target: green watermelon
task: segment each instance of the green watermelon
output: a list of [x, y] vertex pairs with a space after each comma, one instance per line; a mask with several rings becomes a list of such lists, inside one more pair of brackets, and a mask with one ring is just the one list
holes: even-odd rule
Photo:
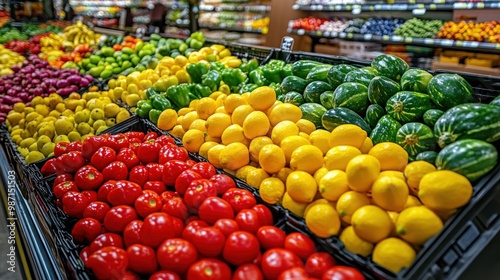
[[377, 70], [374, 68], [370, 66], [366, 66], [366, 67], [359, 68], [366, 71], [367, 71], [371, 73], [375, 76], [378, 76], [379, 75]]
[[368, 97], [368, 88], [364, 85], [359, 83], [349, 82], [345, 82], [336, 88], [333, 94], [332, 108], [341, 107], [345, 107], [351, 109], [359, 115], [363, 115], [365, 112], [369, 104]]
[[386, 77], [382, 76], [378, 76], [373, 78], [370, 83], [368, 87], [368, 97], [369, 101], [373, 104], [377, 104], [384, 107], [386, 106], [387, 100], [400, 91], [400, 85], [392, 80]]
[[431, 127], [435, 127], [434, 126], [437, 121], [445, 112], [441, 110], [437, 109], [430, 109], [426, 111], [423, 116], [424, 123]]
[[281, 86], [282, 93], [287, 93], [291, 91], [294, 91], [302, 93], [305, 89], [308, 83], [307, 84], [306, 80], [296, 76], [288, 76], [283, 79]]
[[324, 64], [320, 65], [318, 65], [312, 68], [308, 74], [305, 80], [309, 83], [313, 81], [319, 81], [328, 82], [328, 74], [329, 70], [333, 67], [332, 65]]
[[427, 88], [429, 83], [433, 76], [428, 72], [424, 70], [418, 69], [409, 69], [402, 75], [400, 83], [401, 83], [401, 89], [404, 91], [413, 91], [422, 93], [426, 93], [428, 92]]
[[498, 153], [495, 147], [491, 144], [481, 140], [469, 139], [464, 139], [455, 142], [447, 146], [440, 151], [436, 159], [436, 167], [440, 170], [450, 170], [460, 174], [468, 178], [472, 182], [476, 181], [495, 167], [498, 161]]
[[371, 133], [370, 137], [374, 145], [383, 142], [396, 142], [396, 136], [398, 131], [402, 126], [399, 122], [394, 119], [389, 115], [384, 115], [379, 121]]
[[328, 72], [327, 77], [328, 81], [332, 87], [334, 89], [343, 83], [345, 76], [350, 72], [358, 68], [354, 66], [346, 64], [339, 64], [331, 67]]
[[322, 116], [326, 113], [327, 109], [321, 105], [316, 103], [305, 103], [299, 106], [302, 112], [302, 118], [310, 121], [314, 123], [317, 129], [322, 127]]
[[407, 151], [409, 156], [412, 158], [416, 157], [419, 153], [436, 149], [437, 145], [432, 129], [424, 124], [415, 122], [411, 122], [403, 125], [398, 131], [396, 137], [396, 142]]
[[492, 100], [489, 104], [492, 105], [500, 106], [500, 95], [498, 96]]
[[324, 91], [320, 96], [320, 101], [323, 106], [327, 109], [329, 109], [333, 108], [333, 91]]
[[440, 107], [440, 109], [446, 110], [458, 105], [470, 102], [473, 100], [473, 88], [464, 78], [457, 74], [442, 73], [435, 76], [431, 79], [428, 85], [428, 92], [433, 102]]
[[367, 108], [364, 120], [373, 128], [375, 127], [381, 117], [385, 115], [385, 109], [381, 106], [377, 104], [372, 104]]
[[294, 105], [299, 106], [304, 103], [304, 99], [302, 95], [302, 94], [299, 93], [294, 91], [292, 91], [285, 94], [280, 95], [278, 98], [278, 100], [284, 103], [289, 103]]
[[387, 101], [386, 108], [386, 112], [392, 117], [397, 120], [403, 123], [412, 122], [420, 120], [425, 112], [433, 107], [432, 103], [430, 99], [429, 95], [415, 92], [407, 91], [401, 91], [393, 96]]
[[305, 79], [309, 73], [315, 66], [322, 65], [323, 63], [311, 60], [301, 60], [294, 62], [292, 65], [292, 72], [293, 76], [296, 76]]
[[432, 164], [435, 165], [436, 160], [438, 153], [435, 151], [425, 151], [418, 154], [415, 159], [418, 160], [422, 160]]
[[338, 108], [333, 108], [327, 111], [322, 117], [322, 125], [326, 130], [331, 131], [338, 126], [345, 124], [353, 124], [359, 126], [369, 134], [371, 130], [370, 126], [355, 112], [347, 108], [341, 107], [336, 107]]
[[370, 83], [370, 82], [375, 76], [374, 74], [367, 71], [363, 69], [357, 69], [350, 72], [346, 75], [344, 79], [344, 83], [349, 82], [353, 82], [362, 84], [368, 87]]
[[397, 82], [399, 82], [401, 78], [405, 71], [407, 71], [409, 67], [406, 61], [396, 56], [387, 54], [383, 54], [378, 56], [372, 61], [371, 66], [377, 70], [379, 76], [384, 76], [389, 78]]
[[310, 83], [309, 83], [306, 87], [303, 94], [305, 102], [314, 103], [320, 103], [320, 96], [323, 92], [327, 91], [331, 91], [332, 89], [331, 85], [325, 82], [319, 81], [315, 81]]

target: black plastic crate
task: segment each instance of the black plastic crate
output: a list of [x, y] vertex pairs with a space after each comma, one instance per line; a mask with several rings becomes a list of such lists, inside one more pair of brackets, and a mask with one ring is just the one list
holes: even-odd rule
[[287, 57], [286, 62], [291, 63], [302, 60], [311, 60], [327, 64], [335, 65], [342, 64], [347, 64], [359, 67], [363, 67], [370, 66], [370, 62], [362, 60], [358, 60], [345, 57], [341, 56], [328, 55], [324, 54], [320, 54], [305, 52], [291, 52]]
[[232, 43], [224, 45], [231, 51], [231, 55], [235, 56], [241, 59], [247, 59], [249, 60], [255, 58], [261, 63], [267, 61], [269, 57], [271, 57], [274, 55], [275, 49], [262, 47], [257, 47], [249, 45]]

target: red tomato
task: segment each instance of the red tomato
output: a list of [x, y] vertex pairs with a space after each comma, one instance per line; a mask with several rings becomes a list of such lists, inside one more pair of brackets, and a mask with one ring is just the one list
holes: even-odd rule
[[189, 210], [194, 213], [198, 213], [198, 209], [204, 200], [209, 197], [216, 196], [216, 191], [215, 187], [212, 182], [206, 179], [198, 179], [192, 181], [186, 191], [184, 195], [184, 200]]
[[223, 233], [225, 237], [227, 237], [232, 233], [239, 230], [239, 226], [237, 222], [232, 219], [219, 219], [214, 223], [213, 227], [217, 228]]
[[73, 227], [71, 233], [75, 241], [82, 243], [88, 244], [91, 242], [99, 235], [104, 231], [101, 224], [98, 220], [91, 218], [83, 218], [78, 221]]
[[195, 236], [192, 242], [200, 254], [205, 257], [218, 257], [221, 253], [225, 243], [225, 237], [223, 233], [219, 229], [212, 227], [203, 227], [205, 228], [200, 228], [195, 232]]
[[258, 256], [260, 252], [260, 246], [258, 241], [256, 237], [252, 234], [248, 232], [242, 231], [237, 231], [232, 233], [227, 237], [223, 251], [223, 257], [227, 262], [237, 266], [247, 263], [252, 263]]
[[195, 237], [196, 231], [201, 228], [210, 226], [207, 223], [201, 220], [197, 220], [189, 222], [183, 230], [182, 234], [182, 238], [183, 238], [191, 242], [193, 242]]
[[199, 217], [203, 220], [212, 225], [220, 219], [234, 219], [234, 213], [229, 203], [222, 199], [216, 196], [212, 196], [205, 199], [202, 203], [199, 208]]
[[134, 207], [136, 210], [139, 216], [143, 218], [155, 212], [158, 212], [162, 207], [162, 200], [160, 196], [154, 192], [152, 191], [144, 190], [142, 195], [141, 195], [136, 199], [134, 203]]
[[180, 160], [173, 160], [166, 162], [164, 165], [162, 177], [162, 181], [168, 186], [175, 186], [175, 183], [180, 174], [184, 171], [189, 169], [189, 165], [185, 162]]
[[116, 161], [116, 151], [109, 147], [107, 147], [103, 146], [105, 147], [100, 147], [92, 156], [90, 162], [90, 164], [96, 168], [97, 170], [102, 171], [106, 166], [115, 161]]
[[268, 249], [277, 248], [284, 248], [286, 236], [286, 233], [282, 230], [281, 229], [274, 226], [263, 226], [258, 229], [257, 233], [257, 237], [262, 248], [266, 250]]
[[142, 226], [140, 232], [141, 243], [147, 245], [156, 249], [164, 240], [175, 237], [175, 233], [171, 219], [168, 214], [159, 212], [151, 214], [145, 218]]
[[351, 267], [343, 266], [334, 266], [327, 270], [323, 276], [322, 275], [322, 280], [364, 280], [365, 278], [363, 274], [356, 269]]
[[236, 214], [240, 212], [241, 210], [246, 209], [250, 209], [256, 205], [257, 203], [255, 198], [252, 193], [246, 190], [242, 189], [234, 188], [232, 188], [228, 190], [223, 194], [222, 199], [226, 200], [231, 206]]
[[91, 254], [96, 251], [105, 247], [112, 246], [120, 248], [124, 248], [123, 240], [121, 236], [115, 233], [105, 233], [98, 235], [92, 242], [89, 246], [89, 251]]
[[151, 275], [149, 279], [150, 280], [181, 280], [181, 279], [178, 274], [175, 273], [170, 271], [162, 270], [163, 271], [158, 271]]
[[256, 211], [258, 215], [261, 226], [269, 225], [273, 225], [274, 224], [273, 215], [270, 210], [266, 206], [262, 204], [255, 205], [252, 209]]
[[62, 165], [63, 165], [66, 172], [76, 172], [79, 168], [83, 167], [86, 163], [85, 159], [80, 151], [71, 151], [67, 153], [60, 156], [59, 159]]
[[196, 262], [198, 258], [198, 254], [194, 245], [190, 242], [186, 240], [179, 238], [173, 238], [165, 240], [158, 248], [157, 251], [157, 259], [162, 270], [172, 271], [179, 274], [184, 275], [192, 264]]
[[57, 157], [58, 157], [68, 152], [68, 147], [70, 143], [68, 142], [60, 142], [56, 144], [54, 148], [54, 156]]
[[304, 234], [299, 232], [294, 232], [286, 236], [284, 248], [289, 250], [296, 254], [300, 258], [305, 261], [310, 255], [316, 251], [316, 246], [314, 242], [311, 238]]
[[161, 147], [160, 145], [153, 140], [146, 140], [142, 143], [141, 143], [138, 149], [137, 155], [142, 163], [145, 164], [158, 162], [159, 154]]
[[82, 193], [83, 194], [88, 198], [90, 203], [93, 202], [97, 201], [97, 192], [93, 190], [86, 190], [82, 191]]
[[140, 162], [139, 158], [137, 156], [133, 150], [127, 147], [126, 148], [122, 148], [118, 153], [116, 159], [117, 160], [123, 162], [127, 167], [129, 171], [135, 166], [137, 166]]
[[124, 277], [119, 280], [141, 280], [141, 279], [138, 274], [135, 273], [129, 270], [128, 269], [125, 273]]
[[296, 267], [294, 268], [290, 268], [284, 271], [279, 275], [278, 280], [289, 280], [304, 279], [308, 279], [309, 276], [305, 270], [301, 267]]
[[142, 142], [142, 141], [136, 138], [130, 138], [129, 136], [129, 147], [137, 156], [139, 148]]
[[87, 267], [90, 268], [97, 279], [118, 279], [125, 276], [126, 270], [129, 262], [127, 254], [125, 250], [113, 246], [109, 246], [98, 250], [92, 253], [89, 257], [87, 263]]
[[243, 264], [236, 269], [232, 277], [232, 280], [248, 280], [252, 279], [253, 280], [264, 280], [264, 278], [262, 272], [259, 267], [255, 264]]
[[85, 246], [80, 252], [79, 255], [83, 262], [86, 267], [86, 264], [90, 255], [90, 253], [89, 246]]
[[123, 231], [123, 240], [126, 248], [134, 244], [139, 244], [141, 243], [140, 236], [140, 230], [143, 224], [143, 221], [139, 220], [133, 220], [127, 224]]
[[139, 165], [132, 168], [129, 174], [129, 181], [136, 183], [140, 186], [143, 187], [149, 179], [149, 170], [146, 166], [140, 165]]
[[206, 258], [198, 261], [191, 266], [188, 271], [187, 276], [187, 280], [206, 280], [210, 279], [225, 280], [231, 280], [231, 270], [227, 264], [217, 259]]
[[66, 182], [62, 182], [54, 186], [52, 190], [53, 190], [54, 196], [59, 199], [63, 199], [62, 198], [66, 192], [71, 191], [79, 192], [79, 190], [75, 183], [72, 181], [64, 181]]
[[156, 163], [150, 163], [145, 166], [148, 168], [149, 174], [149, 181], [162, 181], [163, 172], [164, 166], [160, 164]]
[[195, 164], [190, 168], [199, 174], [205, 179], [209, 179], [213, 176], [216, 175], [216, 171], [215, 167], [211, 164], [207, 162], [199, 162]]
[[299, 267], [303, 266], [302, 262], [299, 257], [292, 252], [288, 250], [279, 248], [275, 248], [267, 250], [263, 255], [261, 262], [261, 267], [264, 275], [266, 279], [273, 280], [277, 279], [282, 271], [286, 270], [290, 268]]
[[185, 224], [184, 224], [183, 220], [180, 219], [175, 217], [171, 217], [172, 222], [174, 231], [174, 237], [177, 238], [182, 236], [182, 233], [184, 229]]
[[158, 265], [156, 257], [156, 253], [155, 250], [148, 246], [143, 245], [139, 244], [133, 244], [127, 248], [127, 252], [129, 263], [128, 268], [134, 272], [141, 274], [149, 274], [153, 273], [157, 271]]
[[143, 187], [144, 190], [149, 190], [153, 191], [159, 195], [161, 195], [165, 190], [166, 192], [166, 187], [164, 183], [161, 181], [149, 181], [145, 183]]
[[[57, 167], [55, 163], [55, 162], [57, 159], [55, 156], [54, 158], [47, 160], [44, 164], [40, 170], [41, 174], [45, 177], [55, 173], [57, 172]], [[59, 172], [61, 172], [60, 170]]]
[[253, 234], [256, 234], [261, 225], [258, 215], [256, 211], [251, 209], [243, 209], [236, 215], [235, 220], [238, 223], [240, 230], [247, 231]]
[[167, 135], [162, 135], [155, 139], [155, 142], [158, 142], [162, 147], [168, 144], [175, 144], [175, 142], [173, 138]]
[[81, 153], [82, 147], [82, 142], [78, 141], [76, 141], [69, 143], [69, 145], [67, 146], [67, 150], [70, 151], [80, 151]]
[[77, 170], [79, 171], [75, 172], [74, 181], [78, 188], [82, 190], [94, 190], [100, 187], [104, 181], [104, 177], [97, 169], [89, 165], [87, 165]]
[[145, 135], [144, 132], [131, 131], [129, 132], [122, 133], [129, 139], [129, 143], [130, 143], [130, 139], [133, 138], [137, 139], [141, 142], [142, 142]]
[[110, 135], [108, 138], [109, 142], [108, 140], [109, 147], [110, 147], [117, 152], [118, 152], [123, 148], [128, 148], [129, 146], [129, 141], [127, 136], [123, 134], [117, 134], [115, 135]]
[[183, 171], [177, 178], [175, 182], [175, 191], [181, 195], [184, 195], [188, 187], [190, 186], [191, 182], [197, 179], [202, 179], [201, 175], [192, 170], [188, 169], [188, 170]]
[[116, 181], [114, 188], [111, 188], [107, 196], [107, 200], [112, 206], [119, 205], [134, 205], [136, 198], [142, 195], [143, 191], [140, 186], [135, 183], [129, 181], [123, 180], [119, 180], [121, 181]]
[[110, 190], [116, 187], [116, 181], [112, 180], [106, 182], [100, 187], [99, 188], [97, 192], [97, 197], [98, 201], [100, 201], [109, 204], [109, 202], [107, 199], [107, 195], [108, 195]]
[[167, 144], [160, 149], [158, 163], [163, 164], [164, 164], [171, 160], [176, 160], [185, 161], [189, 160], [189, 156], [187, 151], [183, 148], [175, 145], [169, 144]]
[[87, 196], [86, 196], [80, 192], [69, 191], [64, 194], [62, 201], [62, 209], [68, 216], [76, 218], [83, 218], [83, 212], [87, 206], [90, 202]]
[[310, 276], [318, 278], [322, 277], [328, 269], [336, 265], [335, 259], [329, 254], [325, 252], [315, 252], [310, 255], [307, 259], [305, 263], [305, 269]]
[[60, 183], [67, 181], [73, 181], [73, 175], [70, 173], [62, 173], [57, 176], [53, 183], [53, 186], [55, 186]]
[[210, 179], [216, 187], [218, 196], [222, 196], [226, 191], [232, 188], [236, 188], [236, 185], [233, 179], [227, 175], [223, 174], [217, 174], [213, 176]]
[[156, 132], [152, 131], [150, 132], [149, 132], [143, 137], [143, 141], [153, 140], [157, 138], [158, 138], [158, 134]]
[[118, 161], [114, 161], [105, 167], [102, 171], [103, 177], [104, 175], [104, 181], [113, 180], [126, 180], [128, 177], [128, 169], [125, 163]]
[[193, 160], [189, 159], [187, 160], [186, 161], [186, 162], [190, 168], [194, 166], [197, 162]]
[[171, 199], [179, 196], [176, 192], [172, 191], [166, 191], [162, 193], [161, 192], [162, 203], [165, 204]]
[[122, 233], [127, 224], [134, 220], [138, 219], [137, 213], [134, 208], [127, 205], [116, 206], [111, 208], [106, 214], [104, 218], [104, 226], [107, 231], [118, 233]]
[[187, 206], [182, 198], [176, 195], [175, 196], [169, 199], [163, 200], [164, 204], [161, 210], [161, 211], [179, 219], [184, 220], [188, 217], [189, 213]]

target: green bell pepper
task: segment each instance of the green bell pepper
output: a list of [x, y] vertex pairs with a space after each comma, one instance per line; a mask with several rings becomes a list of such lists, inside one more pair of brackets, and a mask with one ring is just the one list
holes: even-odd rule
[[151, 109], [149, 113], [149, 120], [152, 122], [156, 125], [158, 121], [160, 115], [163, 111], [162, 110], [152, 109]]
[[263, 67], [263, 73], [265, 78], [271, 82], [280, 83], [282, 82], [283, 78], [283, 67], [287, 64], [283, 61], [279, 60], [271, 60], [270, 62]]
[[247, 76], [241, 69], [237, 68], [227, 68], [222, 71], [222, 81], [226, 84], [231, 88], [232, 92], [238, 92], [240, 87], [243, 83], [244, 84], [247, 78]]
[[259, 86], [269, 85], [269, 81], [264, 77], [263, 70], [262, 68], [257, 68], [249, 73], [250, 82]]
[[139, 100], [137, 104], [137, 108], [135, 112], [138, 116], [144, 118], [148, 118], [149, 114], [149, 111], [153, 108], [150, 100]]
[[159, 94], [151, 97], [151, 104], [153, 108], [154, 109], [161, 110], [161, 111], [172, 108], [172, 106], [169, 100], [163, 95]]
[[202, 85], [208, 87], [211, 91], [215, 91], [218, 87], [220, 84], [220, 83], [222, 80], [221, 74], [216, 70], [210, 70], [202, 77], [203, 81], [202, 80]]
[[241, 94], [248, 92], [251, 92], [260, 86], [256, 85], [257, 84], [246, 84], [242, 87], [241, 88], [239, 92]]
[[254, 70], [258, 68], [259, 64], [258, 60], [256, 58], [252, 58], [254, 59], [248, 60], [246, 61], [241, 64], [240, 63], [239, 70], [240, 68], [243, 72], [248, 74], [249, 73]]
[[218, 62], [211, 62], [210, 65], [209, 69], [212, 70], [219, 70], [219, 72], [225, 69], [226, 68], [222, 63], [217, 61]]
[[194, 93], [197, 96], [199, 96], [199, 98], [208, 97], [213, 92], [211, 88], [210, 87], [199, 84], [196, 84], [193, 89]]
[[153, 95], [159, 94], [160, 93], [153, 88], [155, 87], [151, 87], [149, 88], [145, 91], [145, 93], [146, 95], [149, 100]]
[[273, 83], [275, 82], [272, 83], [268, 86], [272, 88], [275, 90], [276, 96], [277, 97], [281, 95], [282, 95], [282, 93], [281, 84], [277, 83]]
[[289, 63], [287, 64], [283, 67], [283, 80], [286, 77], [291, 76], [293, 75], [292, 70], [293, 63]]
[[209, 65], [206, 63], [197, 63], [195, 64], [190, 64], [186, 66], [186, 70], [190, 77], [191, 77], [191, 81], [194, 83], [198, 83], [198, 84], [202, 83], [202, 79], [203, 75], [207, 73], [209, 70]]
[[191, 100], [189, 94], [189, 87], [179, 85], [177, 86], [173, 86], [168, 89], [166, 93], [167, 98], [178, 108], [183, 108], [189, 106]]

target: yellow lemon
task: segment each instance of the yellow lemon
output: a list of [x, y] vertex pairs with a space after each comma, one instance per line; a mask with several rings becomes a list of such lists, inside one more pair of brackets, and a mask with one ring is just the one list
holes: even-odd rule
[[231, 120], [233, 124], [237, 124], [241, 126], [243, 126], [243, 123], [245, 119], [248, 115], [254, 111], [254, 109], [249, 105], [240, 105], [242, 106], [238, 106], [233, 112], [231, 116]]
[[225, 109], [223, 105], [222, 105], [218, 107], [217, 108], [215, 111], [215, 113], [222, 113], [228, 115], [229, 115]]
[[263, 146], [259, 153], [259, 162], [261, 166], [267, 173], [272, 174], [278, 173], [281, 169], [285, 167], [286, 162], [284, 153], [280, 147], [274, 144], [268, 144]]
[[325, 155], [330, 149], [330, 140], [332, 136], [332, 134], [326, 130], [318, 129], [309, 134], [309, 140], [311, 144], [317, 147], [322, 151], [323, 155]]
[[316, 130], [316, 127], [313, 122], [310, 121], [305, 119], [301, 119], [296, 122], [296, 123], [299, 128], [299, 131], [309, 135], [314, 131]]
[[321, 238], [328, 238], [332, 236], [337, 235], [340, 229], [340, 219], [338, 214], [332, 206], [328, 204], [317, 204], [309, 209], [305, 217], [305, 221], [307, 226], [312, 233]]
[[372, 256], [372, 260], [376, 263], [394, 273], [398, 273], [401, 269], [410, 267], [414, 260], [416, 256], [416, 252], [409, 244], [402, 240], [398, 238], [391, 237], [383, 240], [375, 246]]
[[293, 172], [294, 171], [287, 167], [283, 167], [278, 173], [274, 174], [274, 178], [275, 177], [279, 179], [284, 183], [286, 183], [286, 180], [291, 172]]
[[308, 172], [310, 174], [314, 174], [318, 169], [322, 167], [323, 163], [323, 155], [320, 149], [315, 146], [311, 145], [304, 145], [295, 149], [292, 153], [290, 161], [290, 167], [292, 170], [296, 170]]
[[273, 142], [270, 137], [265, 136], [261, 136], [255, 138], [251, 140], [249, 147], [250, 156], [251, 160], [258, 163], [259, 161], [259, 154], [262, 148], [263, 147], [268, 144], [273, 144]]
[[309, 140], [309, 135], [303, 132], [299, 132], [299, 136], [304, 138], [308, 140]]
[[265, 178], [261, 183], [259, 189], [259, 193], [263, 201], [270, 204], [279, 204], [285, 192], [285, 186], [283, 182], [279, 179], [277, 178]]
[[318, 186], [318, 190], [322, 197], [330, 201], [337, 201], [341, 195], [349, 190], [347, 180], [347, 176], [344, 171], [338, 170], [332, 170], [325, 174], [320, 181], [320, 183]]
[[373, 244], [362, 239], [358, 236], [356, 234], [353, 227], [349, 226], [342, 231], [339, 238], [347, 250], [353, 253], [366, 257], [372, 253], [374, 246]]
[[183, 117], [182, 122], [182, 126], [184, 130], [185, 131], [187, 132], [188, 131], [191, 124], [194, 120], [199, 119], [198, 115], [196, 111], [193, 111], [188, 113]]
[[360, 149], [361, 153], [364, 154], [368, 154], [371, 149], [372, 147], [373, 149], [373, 143], [371, 139], [372, 138], [367, 137], [363, 143], [363, 144]]
[[346, 172], [348, 180], [349, 187], [353, 190], [361, 192], [365, 192], [369, 191], [373, 183], [378, 178], [380, 171], [380, 164], [378, 160], [374, 157], [370, 155], [358, 155], [349, 161], [346, 167]]
[[245, 137], [244, 132], [242, 127], [236, 124], [233, 124], [229, 126], [223, 131], [221, 138], [222, 144], [227, 145], [231, 143], [237, 143], [235, 142], [247, 144], [250, 141]]
[[305, 203], [310, 203], [314, 199], [317, 192], [317, 186], [316, 182], [313, 177], [309, 173], [302, 171], [294, 171], [288, 175], [286, 182], [287, 191], [291, 198], [298, 202]]
[[263, 87], [259, 87], [251, 92], [250, 93], [248, 97], [248, 102], [250, 106], [256, 110], [264, 111], [265, 110], [269, 108], [275, 103], [276, 99], [276, 94], [273, 88], [266, 86], [261, 86]]
[[268, 111], [268, 115], [272, 126], [274, 126], [283, 121], [287, 120], [296, 123], [302, 118], [302, 112], [300, 108], [295, 105], [287, 103], [278, 103], [270, 110]]
[[292, 199], [288, 192], [285, 192], [282, 199], [281, 203], [282, 207], [288, 210], [294, 214], [299, 217], [304, 217], [304, 213], [308, 203], [304, 203], [298, 202]]
[[204, 132], [196, 129], [189, 129], [184, 135], [182, 139], [183, 146], [190, 152], [198, 152], [200, 147], [204, 142]]
[[241, 143], [236, 142], [227, 145], [221, 152], [219, 156], [219, 161], [222, 168], [232, 170], [236, 170], [248, 164], [249, 162], [249, 154], [247, 146]]
[[397, 144], [390, 142], [383, 142], [377, 144], [370, 150], [368, 154], [378, 159], [381, 167], [381, 171], [388, 170], [403, 171], [408, 163], [408, 154], [402, 147]]
[[248, 104], [245, 98], [243, 97], [239, 94], [231, 94], [227, 96], [225, 101], [224, 103], [224, 107], [227, 113], [232, 114], [235, 109], [239, 106]]
[[406, 181], [406, 179], [403, 173], [404, 172], [399, 171], [388, 170], [380, 172], [379, 177], [387, 176], [396, 177], [402, 180]]
[[176, 124], [170, 132], [173, 136], [178, 138], [182, 138], [185, 133], [184, 129], [183, 129], [182, 125], [178, 124], [177, 126]]
[[381, 208], [377, 206], [371, 205], [366, 205], [357, 209], [353, 214], [351, 218], [351, 223], [357, 235], [364, 240], [372, 243], [376, 243], [386, 238], [390, 235], [392, 227], [392, 223], [390, 218], [386, 211]]
[[222, 168], [222, 166], [219, 159], [220, 154], [225, 147], [224, 145], [218, 144], [208, 150], [208, 158], [209, 162], [217, 168]]
[[199, 117], [200, 118], [206, 120], [209, 116], [213, 114], [217, 108], [217, 105], [215, 100], [211, 98], [207, 97], [203, 97], [205, 98], [201, 98], [197, 106], [196, 107], [196, 111]]
[[352, 146], [340, 145], [332, 148], [328, 150], [324, 158], [324, 166], [329, 170], [334, 170], [336, 169], [345, 171], [348, 163], [352, 159], [357, 156], [361, 154], [360, 150]]
[[217, 106], [218, 108], [216, 109], [220, 110], [218, 109], [223, 110], [219, 108], [223, 108], [225, 113], [225, 109], [224, 107], [227, 96], [226, 94], [221, 94], [215, 99], [216, 101]]
[[262, 181], [265, 179], [270, 177], [268, 173], [264, 170], [261, 168], [256, 168], [254, 169], [249, 171], [247, 175], [247, 183], [251, 186], [257, 188], [259, 188]]
[[207, 132], [206, 124], [206, 120], [200, 119], [195, 119], [191, 124], [189, 128], [189, 130], [194, 129], [201, 130], [199, 131]]
[[330, 171], [327, 168], [323, 167], [321, 167], [315, 172], [313, 176], [315, 180], [316, 181], [318, 186], [320, 185], [320, 182], [324, 175]]
[[280, 145], [282, 140], [287, 137], [290, 136], [297, 136], [299, 132], [299, 130], [297, 126], [294, 122], [286, 120], [284, 121], [279, 122], [281, 123], [276, 124], [272, 130], [271, 137], [272, 140], [275, 144]]
[[219, 144], [216, 142], [210, 141], [206, 141], [208, 142], [204, 142], [200, 147], [198, 152], [200, 156], [201, 156], [206, 159], [208, 159], [208, 151], [213, 147]]
[[473, 189], [469, 180], [465, 177], [452, 171], [444, 170], [441, 170], [428, 173], [420, 180], [418, 196], [420, 200], [424, 205], [437, 210], [452, 210], [460, 207], [466, 204], [471, 198]]
[[189, 106], [193, 111], [197, 109], [196, 108], [200, 101], [199, 99], [194, 99], [196, 100], [192, 100], [189, 105]]
[[339, 214], [341, 219], [347, 224], [351, 224], [351, 217], [354, 212], [361, 207], [366, 205], [370, 205], [370, 199], [363, 193], [353, 191], [349, 191], [342, 194], [337, 201], [336, 209]]
[[400, 179], [400, 178], [388, 176], [379, 177], [374, 183], [371, 190], [372, 198], [375, 204], [388, 211], [393, 211], [398, 212], [403, 210], [409, 195], [409, 190], [407, 185], [405, 181]]
[[404, 206], [405, 209], [411, 207], [415, 206], [419, 206], [422, 205], [422, 204], [418, 198], [412, 195], [409, 195], [406, 202]]
[[310, 145], [310, 142], [306, 139], [300, 136], [290, 136], [286, 137], [281, 141], [280, 145], [282, 149], [285, 154], [285, 156], [287, 164], [289, 164], [293, 151], [297, 148], [301, 146], [308, 145]]
[[433, 165], [425, 161], [415, 161], [410, 163], [405, 167], [404, 171], [404, 175], [407, 183], [411, 190], [413, 194], [418, 194], [419, 187], [420, 181], [424, 175], [431, 172], [436, 171], [436, 167]]
[[229, 115], [222, 113], [215, 113], [209, 117], [206, 121], [207, 134], [213, 137], [221, 137], [226, 128], [228, 128], [231, 124], [231, 118]]
[[259, 136], [264, 136], [269, 132], [270, 126], [269, 120], [265, 113], [258, 111], [253, 111], [246, 117], [243, 123], [243, 127], [245, 138], [252, 139]]
[[418, 245], [423, 245], [426, 241], [439, 233], [443, 227], [443, 224], [440, 218], [431, 210], [424, 206], [415, 206], [403, 210], [399, 215], [396, 224], [396, 230], [400, 237], [411, 244]]
[[341, 145], [348, 145], [353, 146], [359, 149], [361, 148], [364, 142], [367, 137], [367, 132], [362, 129], [358, 126], [351, 124], [342, 124], [344, 125], [337, 126], [331, 133], [332, 136], [330, 140], [330, 147], [333, 147]]
[[246, 181], [249, 172], [256, 169], [256, 167], [249, 165], [242, 167], [237, 170], [235, 174], [235, 176], [239, 179]]
[[158, 128], [162, 130], [170, 130], [176, 125], [178, 116], [176, 111], [172, 109], [167, 109], [162, 112], [159, 116], [157, 124]]
[[304, 216], [306, 216], [308, 211], [314, 206], [318, 204], [327, 204], [331, 205], [335, 210], [336, 206], [336, 202], [334, 201], [330, 201], [326, 199], [322, 198], [319, 198], [308, 204], [304, 211]]

